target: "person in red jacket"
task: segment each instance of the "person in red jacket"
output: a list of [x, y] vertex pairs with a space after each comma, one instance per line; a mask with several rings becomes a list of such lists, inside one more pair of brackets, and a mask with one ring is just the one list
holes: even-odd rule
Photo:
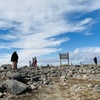
[[18, 58], [19, 58], [17, 53], [18, 52], [14, 51], [11, 57], [12, 67], [12, 69], [17, 69]]
[[37, 58], [35, 56], [33, 60], [33, 64], [36, 68], [37, 66]]

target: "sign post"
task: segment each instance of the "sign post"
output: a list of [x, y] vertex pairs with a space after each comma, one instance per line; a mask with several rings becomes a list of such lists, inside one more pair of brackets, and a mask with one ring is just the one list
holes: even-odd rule
[[60, 65], [62, 65], [62, 64], [61, 60], [64, 59], [68, 59], [68, 67], [69, 65], [69, 52], [65, 53], [59, 53], [60, 61]]

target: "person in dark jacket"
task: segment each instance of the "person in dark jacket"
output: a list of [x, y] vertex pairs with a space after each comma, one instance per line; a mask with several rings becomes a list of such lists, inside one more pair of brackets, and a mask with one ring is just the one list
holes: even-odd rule
[[94, 57], [94, 62], [97, 66], [97, 59], [98, 58]]
[[19, 58], [17, 53], [18, 52], [14, 51], [11, 57], [12, 67], [12, 69], [17, 69], [18, 58]]

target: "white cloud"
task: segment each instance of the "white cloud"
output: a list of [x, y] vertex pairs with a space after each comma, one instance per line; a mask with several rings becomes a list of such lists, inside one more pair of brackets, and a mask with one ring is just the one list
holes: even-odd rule
[[[4, 29], [2, 30], [9, 32], [6, 34], [1, 34], [4, 33], [0, 31], [0, 39], [7, 40], [11, 42], [2, 43], [1, 41], [1, 45], [0, 48], [18, 48], [20, 49], [18, 52], [20, 56], [20, 63], [23, 62], [27, 62], [30, 58], [34, 56], [34, 55], [39, 56], [48, 54], [61, 50], [62, 48], [57, 49], [57, 46], [59, 46], [64, 42], [69, 41], [69, 38], [67, 37], [58, 39], [55, 37], [66, 33], [67, 35], [67, 32], [78, 32], [87, 29], [88, 25], [90, 25], [93, 20], [92, 18], [86, 18], [83, 20], [77, 23], [71, 22], [70, 23], [66, 17], [66, 21], [63, 17], [64, 13], [66, 13], [66, 16], [76, 11], [76, 12], [80, 11], [87, 12], [95, 10], [100, 9], [100, 1], [96, 0], [95, 1], [91, 0], [90, 0], [87, 4], [85, 0], [76, 0], [72, 2], [73, 1], [67, 0], [56, 0], [58, 1], [50, 0], [0, 0], [0, 29]], [[81, 52], [77, 50], [76, 50], [73, 52]], [[8, 55], [7, 58], [9, 58]]]
[[80, 23], [82, 25], [89, 24], [92, 20], [92, 18], [87, 18]]
[[89, 47], [91, 48], [87, 47], [89, 48], [78, 48], [76, 49], [72, 52], [70, 52], [70, 61], [75, 64], [80, 64], [81, 61], [83, 64], [95, 63], [93, 61], [93, 59], [95, 56], [98, 58], [98, 62], [100, 62], [99, 58], [100, 60], [100, 47]]
[[94, 34], [92, 33], [91, 33], [88, 32], [84, 34], [88, 36]]
[[[33, 60], [31, 59], [35, 56], [37, 56], [38, 64], [39, 65], [48, 65], [46, 64], [58, 65], [60, 64], [59, 55], [59, 54], [54, 57], [40, 57], [40, 55], [48, 54], [54, 52], [55, 50], [55, 52], [59, 50], [55, 49], [47, 49], [33, 50], [28, 49], [26, 50], [18, 51], [19, 57], [19, 66], [27, 64], [25, 65], [28, 65], [30, 60], [31, 61]], [[78, 48], [71, 52], [69, 52], [70, 63], [70, 65], [72, 61], [73, 64], [80, 64], [81, 61], [83, 64], [87, 64], [94, 63], [93, 58], [96, 56], [98, 59], [98, 64], [100, 61], [100, 47], [92, 47], [88, 48]], [[11, 55], [10, 54], [6, 55], [8, 54], [3, 54], [5, 55], [0, 56], [0, 61], [2, 64], [7, 63], [11, 63], [10, 60]], [[62, 64], [67, 64], [67, 60], [65, 61], [66, 60], [62, 60]]]
[[3, 53], [5, 54], [1, 54], [0, 57], [0, 62], [1, 64], [0, 65], [4, 64], [8, 64], [6, 63], [10, 64], [11, 63], [10, 60], [11, 55], [9, 54]]

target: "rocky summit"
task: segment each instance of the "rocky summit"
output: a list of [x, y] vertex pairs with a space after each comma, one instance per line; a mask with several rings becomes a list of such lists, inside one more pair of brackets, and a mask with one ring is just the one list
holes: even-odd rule
[[7, 69], [5, 70], [0, 70], [0, 100], [100, 100], [100, 66], [95, 65], [97, 66], [90, 64], [92, 65], [80, 65], [76, 66], [72, 65], [66, 66], [68, 65], [60, 66], [54, 66], [40, 67], [40, 66], [36, 68], [32, 67], [28, 67], [26, 66], [19, 68], [16, 70]]

